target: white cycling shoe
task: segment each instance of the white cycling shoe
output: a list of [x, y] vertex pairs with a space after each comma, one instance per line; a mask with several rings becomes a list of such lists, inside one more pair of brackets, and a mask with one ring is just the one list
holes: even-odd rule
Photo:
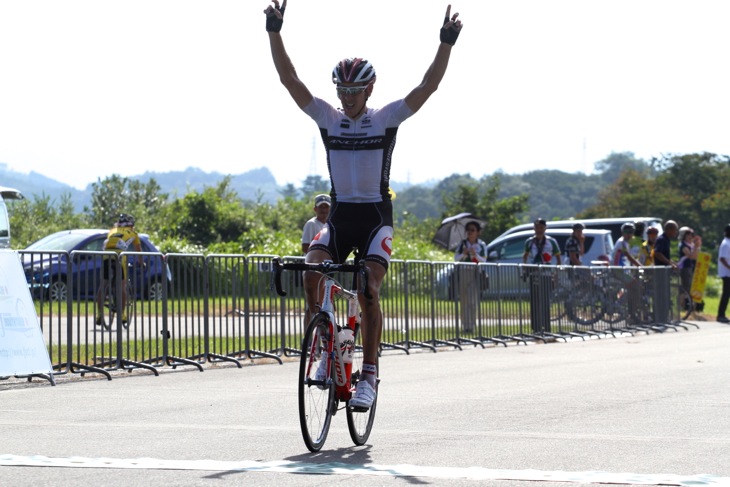
[[374, 388], [366, 380], [362, 380], [357, 383], [355, 392], [349, 402], [350, 407], [361, 409], [369, 409], [374, 402], [377, 394]]
[[[324, 382], [327, 378], [327, 367], [328, 361], [326, 356], [322, 355], [321, 359], [316, 370], [314, 379], [318, 382]], [[325, 389], [324, 383], [321, 385], [316, 385], [321, 389]]]

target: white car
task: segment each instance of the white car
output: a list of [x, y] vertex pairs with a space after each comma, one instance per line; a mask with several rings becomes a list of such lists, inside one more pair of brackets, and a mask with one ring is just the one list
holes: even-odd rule
[[[489, 262], [508, 263], [522, 263], [526, 240], [535, 234], [533, 230], [524, 230], [501, 235], [488, 244]], [[610, 256], [613, 251], [614, 243], [611, 230], [584, 229], [582, 233], [585, 237], [584, 246], [585, 254], [581, 259], [584, 265], [589, 265], [593, 261], [610, 261]], [[560, 248], [561, 256], [561, 263], [569, 263], [565, 252], [565, 243], [572, 233], [572, 228], [547, 228], [546, 234], [556, 239]]]
[[[577, 219], [546, 221], [548, 231], [559, 228], [564, 228], [571, 229], [574, 224], [579, 222], [584, 224], [586, 230], [597, 229], [611, 230], [614, 242], [622, 236], [621, 229], [622, 225], [627, 222], [631, 223], [642, 222], [645, 224], [645, 231], [651, 226], [658, 228], [660, 235], [662, 232], [662, 219], [655, 217], [624, 217], [620, 218]], [[498, 239], [507, 235], [520, 231], [533, 229], [533, 223], [528, 223], [515, 226], [506, 231], [498, 237]], [[646, 232], [644, 236], [646, 239]]]

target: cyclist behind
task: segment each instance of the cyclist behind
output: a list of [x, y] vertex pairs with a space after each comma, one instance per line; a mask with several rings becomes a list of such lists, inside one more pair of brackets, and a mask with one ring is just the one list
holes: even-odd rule
[[[456, 41], [462, 27], [457, 14], [450, 15], [450, 4], [440, 32], [440, 42], [433, 62], [426, 72], [421, 83], [402, 99], [393, 102], [380, 109], [367, 108], [367, 102], [374, 89], [376, 74], [372, 64], [361, 58], [344, 59], [335, 66], [331, 76], [342, 108], [338, 109], [321, 99], [314, 97], [299, 78], [287, 53], [280, 33], [287, 1], [274, 0], [264, 11], [273, 61], [281, 82], [299, 107], [318, 124], [327, 153], [332, 203], [328, 223], [310, 245], [305, 262], [316, 263], [329, 259], [339, 263], [345, 262], [351, 251], [357, 249], [357, 257], [363, 258], [369, 271], [368, 283], [370, 300], [359, 294], [362, 316], [363, 346], [363, 373], [350, 402], [351, 407], [368, 408], [374, 403], [377, 374], [377, 360], [383, 321], [379, 298], [379, 290], [389, 265], [392, 244], [393, 224], [391, 196], [388, 189], [391, 158], [399, 125], [419, 110], [438, 87], [446, 71], [452, 47]], [[315, 311], [319, 276], [309, 271], [304, 277], [308, 308]]]
[[654, 249], [654, 247], [658, 234], [658, 228], [651, 226], [646, 230], [647, 239], [642, 243], [638, 259], [641, 265], [646, 266], [653, 266], [653, 258], [652, 254]]
[[[112, 251], [120, 254], [125, 251], [132, 250], [138, 252], [142, 251], [141, 243], [138, 235], [134, 228], [135, 220], [133, 216], [126, 214], [120, 214], [114, 226], [109, 232], [104, 243], [104, 251]], [[120, 266], [122, 270], [122, 282], [126, 282], [127, 274], [126, 257], [117, 263], [117, 259], [112, 259], [105, 256], [103, 262], [101, 283], [96, 295], [96, 309], [95, 324], [105, 326], [103, 314], [103, 304], [108, 288], [109, 282], [116, 283], [116, 271]], [[127, 324], [128, 318], [126, 314], [127, 290], [126, 286], [122, 286], [122, 296], [121, 307], [123, 324]], [[137, 254], [137, 261], [139, 265], [143, 265], [143, 258]]]

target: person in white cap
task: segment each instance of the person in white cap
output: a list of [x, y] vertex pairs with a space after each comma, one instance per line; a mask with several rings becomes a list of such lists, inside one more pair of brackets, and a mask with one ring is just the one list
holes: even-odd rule
[[331, 202], [330, 196], [326, 194], [318, 194], [315, 199], [313, 210], [315, 215], [304, 224], [301, 241], [303, 254], [306, 254], [312, 241], [325, 225], [330, 212]]

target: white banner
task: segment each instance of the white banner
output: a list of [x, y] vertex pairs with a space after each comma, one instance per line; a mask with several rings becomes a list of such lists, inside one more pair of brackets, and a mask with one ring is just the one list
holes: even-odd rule
[[18, 255], [13, 250], [0, 250], [0, 377], [9, 376], [25, 376], [35, 374], [52, 374], [52, 368], [33, 303]]

